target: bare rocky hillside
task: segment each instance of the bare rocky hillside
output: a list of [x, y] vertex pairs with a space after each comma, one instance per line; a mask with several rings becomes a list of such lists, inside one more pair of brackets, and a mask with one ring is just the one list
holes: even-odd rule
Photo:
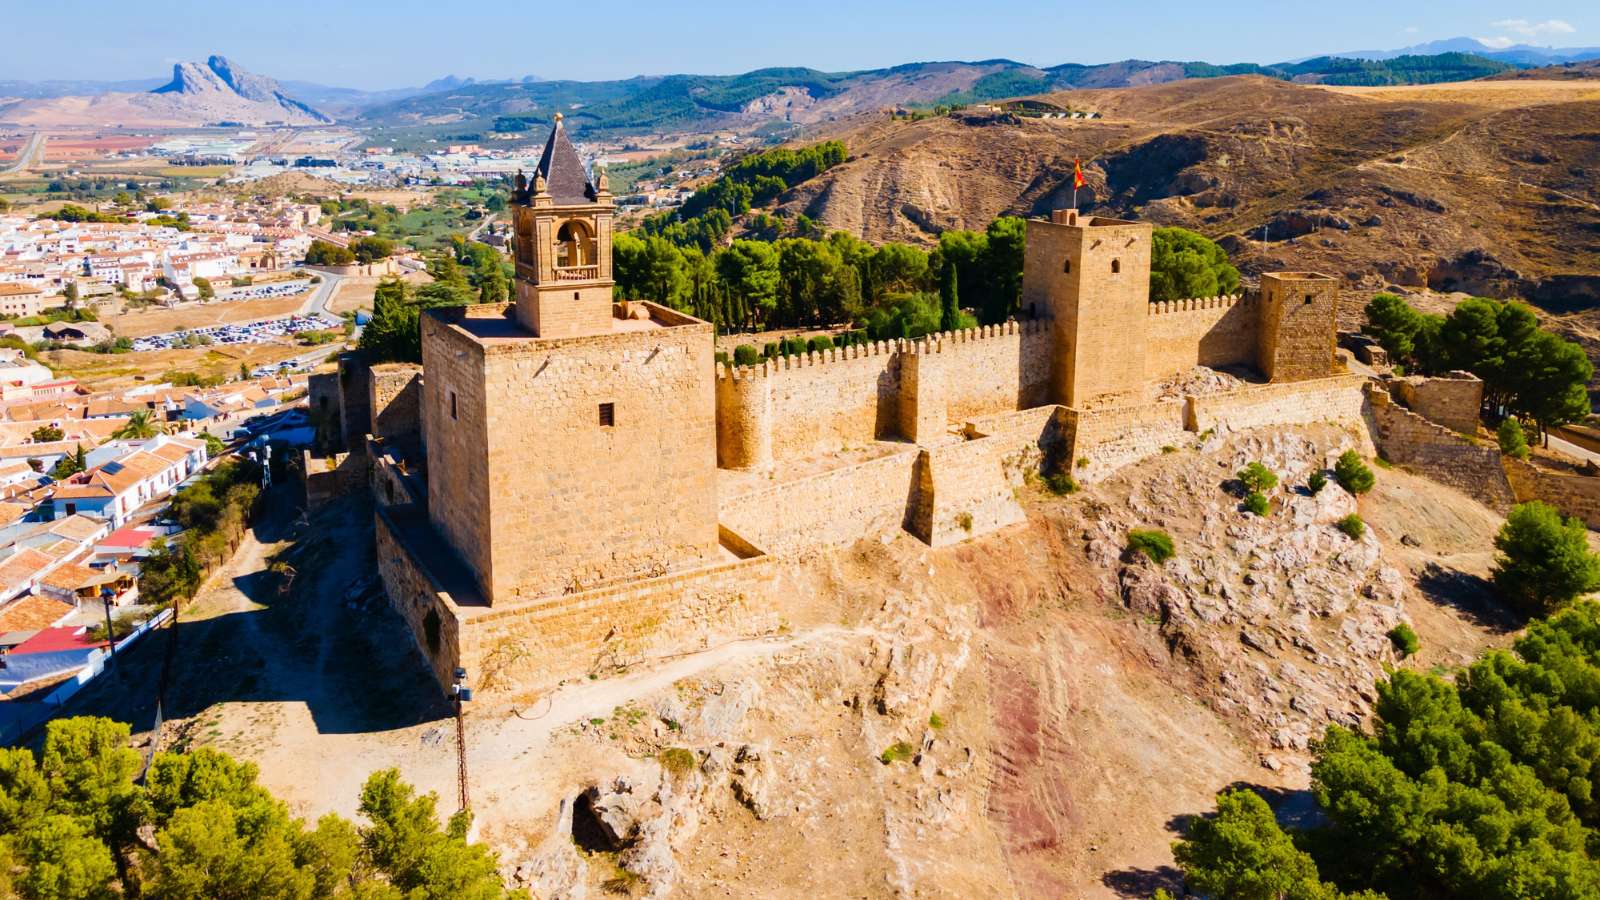
[[1049, 95], [1046, 99], [1103, 115], [1099, 120], [1048, 120], [986, 115], [939, 117], [909, 122], [870, 116], [828, 132], [847, 141], [854, 158], [782, 197], [782, 206], [874, 240], [932, 241], [946, 227], [982, 228], [997, 214], [1037, 214], [1070, 203], [1072, 160], [1082, 158], [1089, 183], [1077, 200], [1082, 208], [1193, 228], [1223, 240], [1244, 269], [1309, 268], [1341, 274], [1352, 280], [1528, 297], [1549, 307], [1586, 305], [1600, 295], [1600, 198], [1594, 177], [1600, 170], [1600, 87], [1586, 80], [1471, 82], [1423, 87], [1327, 89], [1249, 76]]

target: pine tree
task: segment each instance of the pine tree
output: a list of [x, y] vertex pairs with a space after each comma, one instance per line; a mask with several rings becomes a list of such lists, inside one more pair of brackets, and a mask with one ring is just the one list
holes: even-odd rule
[[940, 286], [941, 316], [940, 329], [944, 332], [955, 331], [959, 326], [958, 274], [956, 263], [949, 261], [942, 267]]

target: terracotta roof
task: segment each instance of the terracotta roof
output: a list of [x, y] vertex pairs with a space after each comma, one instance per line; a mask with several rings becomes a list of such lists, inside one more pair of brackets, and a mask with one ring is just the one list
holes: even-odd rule
[[124, 577], [131, 578], [131, 573], [116, 569], [95, 569], [75, 563], [71, 563], [60, 567], [42, 578], [41, 583], [61, 590], [74, 591], [87, 587], [95, 587], [114, 582]]
[[49, 628], [58, 621], [74, 611], [74, 606], [55, 599], [30, 594], [14, 601], [0, 610], [0, 633], [19, 631], [36, 631]]
[[106, 464], [93, 471], [92, 479], [105, 484], [118, 494], [132, 488], [139, 482], [149, 478], [171, 466], [169, 462], [144, 451], [138, 451]]
[[54, 496], [59, 499], [87, 499], [112, 497], [114, 493], [109, 486], [98, 484], [62, 483], [55, 488]]
[[153, 450], [145, 451], [173, 463], [182, 462], [193, 450], [171, 443], [166, 443]]
[[29, 512], [31, 507], [22, 504], [0, 501], [0, 526], [7, 526], [19, 521]]
[[44, 293], [41, 289], [11, 282], [0, 283], [0, 296], [11, 296], [36, 295]]
[[591, 202], [592, 192], [583, 163], [567, 136], [562, 121], [558, 118], [553, 127], [536, 170], [545, 179], [547, 191], [558, 205], [579, 205]]
[[55, 563], [58, 558], [33, 548], [23, 548], [0, 564], [0, 587], [14, 589], [29, 583], [42, 569]]
[[81, 542], [91, 539], [104, 529], [104, 524], [94, 518], [81, 514], [74, 514], [54, 523], [46, 530], [50, 533], [65, 538]]

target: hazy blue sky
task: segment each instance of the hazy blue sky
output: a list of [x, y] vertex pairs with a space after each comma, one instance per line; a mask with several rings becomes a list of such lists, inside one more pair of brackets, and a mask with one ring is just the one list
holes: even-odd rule
[[881, 67], [911, 61], [1005, 57], [1040, 65], [1142, 58], [1266, 63], [1334, 51], [1387, 48], [1457, 36], [1558, 46], [1600, 46], [1600, 3], [1588, 0], [1550, 2], [1345, 0], [1312, 4], [1297, 0], [1135, 0], [1131, 2], [1045, 3], [1026, 0], [835, 0], [647, 2], [462, 3], [449, 0], [261, 0], [249, 3], [219, 0], [0, 0], [0, 78], [122, 79], [160, 76], [175, 62], [221, 53], [247, 69], [277, 77], [364, 88], [411, 86], [448, 74], [486, 78], [522, 77], [594, 79], [680, 72], [720, 74], [778, 65], [800, 65], [829, 70]]

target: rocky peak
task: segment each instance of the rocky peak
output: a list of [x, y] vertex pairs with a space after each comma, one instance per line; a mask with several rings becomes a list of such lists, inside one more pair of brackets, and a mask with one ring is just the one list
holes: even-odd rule
[[332, 122], [331, 118], [310, 106], [286, 94], [274, 79], [246, 71], [219, 55], [211, 55], [204, 64], [185, 62], [174, 64], [172, 81], [152, 92], [198, 99], [224, 99], [278, 107], [286, 119], [305, 117], [317, 122]]

